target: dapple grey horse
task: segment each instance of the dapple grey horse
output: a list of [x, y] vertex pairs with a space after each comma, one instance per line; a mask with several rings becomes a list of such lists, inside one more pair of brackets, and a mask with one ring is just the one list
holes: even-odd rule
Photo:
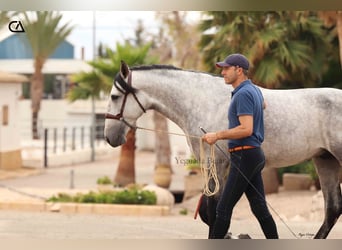
[[[288, 90], [273, 90], [261, 88], [267, 107], [264, 114], [265, 126], [265, 140], [262, 146], [266, 157], [266, 167], [271, 168], [283, 167], [299, 163], [313, 158], [319, 178], [325, 202], [325, 217], [322, 225], [314, 238], [326, 238], [341, 214], [342, 208], [342, 201], [339, 174], [342, 164], [342, 90], [327, 88], [319, 88]], [[125, 143], [125, 138], [130, 126], [136, 126], [136, 121], [147, 109], [154, 109], [167, 117], [174, 122], [187, 134], [198, 136], [203, 136], [199, 126], [210, 132], [228, 128], [227, 111], [231, 97], [232, 87], [225, 84], [222, 77], [200, 72], [190, 71], [164, 65], [149, 65], [130, 68], [122, 61], [120, 72], [116, 75], [110, 95], [106, 117], [104, 132], [106, 140], [111, 146], [116, 147]], [[224, 183], [223, 179], [230, 160], [221, 152], [216, 151], [216, 164], [220, 185], [220, 190], [215, 196], [206, 197], [201, 205], [200, 212], [201, 219], [209, 225], [209, 234], [214, 221], [216, 204]], [[195, 138], [188, 138], [188, 143], [193, 153], [199, 158], [199, 140]], [[219, 140], [218, 145], [221, 149], [227, 150], [227, 143]]]

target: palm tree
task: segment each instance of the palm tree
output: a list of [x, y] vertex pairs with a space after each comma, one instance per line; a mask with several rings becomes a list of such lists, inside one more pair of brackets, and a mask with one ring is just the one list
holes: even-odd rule
[[1, 11], [0, 14], [0, 28], [1, 30], [2, 26], [7, 24], [9, 20], [9, 16], [7, 11]]
[[226, 55], [237, 52], [245, 54], [249, 59], [252, 65], [250, 73], [254, 81], [259, 84], [269, 87], [303, 87], [314, 86], [320, 79], [326, 69], [324, 66], [329, 61], [330, 45], [331, 37], [328, 31], [322, 28], [322, 21], [317, 17], [317, 13], [305, 11], [288, 12], [282, 11], [272, 11], [270, 12], [207, 12], [208, 18], [201, 22], [200, 27], [203, 33], [200, 43], [201, 48], [204, 53], [204, 61], [211, 72], [215, 70], [215, 62], [223, 59]]
[[[108, 48], [106, 48], [106, 52], [107, 58], [99, 58], [88, 63], [93, 67], [93, 72], [81, 72], [72, 77], [73, 81], [77, 82], [76, 86], [71, 89], [67, 94], [67, 98], [72, 101], [80, 99], [98, 98], [101, 92], [105, 92], [108, 93], [112, 85], [114, 74], [119, 71], [120, 61], [123, 60], [131, 66], [147, 63], [152, 63], [147, 56], [151, 44], [139, 47], [135, 47], [126, 42], [124, 45], [117, 44], [115, 52]], [[126, 143], [121, 148], [120, 159], [114, 179], [114, 183], [124, 186], [131, 183], [135, 183], [135, 167], [134, 163], [135, 153], [135, 130], [129, 130]]]
[[342, 70], [342, 11], [319, 11], [318, 14], [320, 18], [324, 21], [325, 26], [330, 27], [328, 28], [335, 26], [336, 31], [339, 43], [339, 50], [340, 66]]
[[34, 72], [31, 79], [30, 93], [31, 93], [32, 123], [32, 135], [33, 139], [39, 139], [39, 136], [37, 127], [37, 123], [41, 100], [43, 95], [43, 89], [44, 77], [42, 71], [44, 64], [49, 57], [71, 32], [73, 28], [67, 24], [61, 25], [62, 15], [57, 12], [51, 12], [45, 11], [41, 12], [37, 11], [32, 13], [24, 12], [23, 24], [25, 28], [26, 37], [31, 47], [34, 61]]
[[[166, 31], [171, 40], [159, 47], [159, 49], [156, 49], [159, 55], [166, 52], [166, 54], [160, 57], [162, 63], [171, 62], [177, 66], [184, 68], [198, 69], [201, 67], [200, 62], [201, 64], [199, 49], [197, 45], [199, 41], [200, 37], [200, 33], [198, 32], [197, 25], [188, 23], [186, 19], [187, 17], [187, 11], [171, 11], [169, 12], [157, 12], [157, 17], [161, 19], [163, 26], [161, 27], [162, 31]], [[162, 36], [160, 40], [165, 42]], [[165, 46], [168, 47], [165, 52]], [[170, 51], [172, 53], [167, 53]]]

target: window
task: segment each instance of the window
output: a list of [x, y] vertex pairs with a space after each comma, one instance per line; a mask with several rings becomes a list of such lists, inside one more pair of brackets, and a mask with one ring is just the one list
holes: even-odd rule
[[8, 124], [8, 119], [9, 113], [8, 115], [9, 111], [8, 113], [9, 109], [8, 111], [8, 105], [3, 105], [2, 110], [2, 124], [3, 126], [7, 126]]
[[99, 113], [97, 114], [96, 115], [96, 139], [104, 139], [104, 128], [105, 114], [103, 113]]

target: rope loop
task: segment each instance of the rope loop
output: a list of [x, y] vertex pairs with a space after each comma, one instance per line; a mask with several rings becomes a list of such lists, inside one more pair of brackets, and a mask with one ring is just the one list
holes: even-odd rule
[[[199, 139], [200, 143], [200, 166], [202, 175], [204, 179], [204, 184], [203, 193], [207, 196], [212, 196], [216, 194], [219, 190], [220, 187], [216, 168], [215, 152], [214, 145], [210, 145], [210, 156], [208, 159], [206, 156], [203, 143], [202, 138]], [[214, 182], [214, 190], [210, 190], [209, 184], [211, 180]]]

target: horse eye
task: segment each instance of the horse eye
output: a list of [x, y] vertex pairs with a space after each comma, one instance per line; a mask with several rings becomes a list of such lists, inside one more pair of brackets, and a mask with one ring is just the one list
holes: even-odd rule
[[111, 100], [113, 101], [117, 100], [120, 96], [116, 95], [111, 95]]

